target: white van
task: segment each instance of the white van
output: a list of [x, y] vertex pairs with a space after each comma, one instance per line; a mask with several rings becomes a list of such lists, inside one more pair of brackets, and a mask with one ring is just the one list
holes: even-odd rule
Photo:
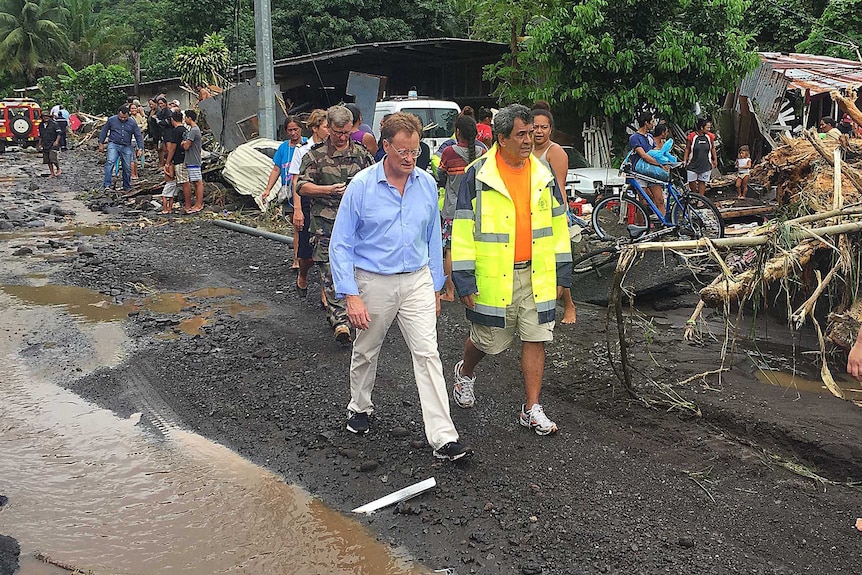
[[454, 133], [454, 123], [461, 110], [455, 102], [429, 99], [410, 95], [412, 96], [393, 96], [376, 103], [373, 125], [374, 135], [379, 141], [380, 135], [380, 122], [385, 115], [400, 112], [415, 114], [426, 129], [421, 140], [429, 145], [432, 153], [447, 139], [452, 137]]

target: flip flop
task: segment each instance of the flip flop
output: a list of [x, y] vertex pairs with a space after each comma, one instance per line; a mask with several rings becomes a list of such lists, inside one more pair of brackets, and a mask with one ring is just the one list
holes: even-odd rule
[[296, 287], [298, 294], [301, 298], [306, 298], [308, 294], [308, 290], [307, 286], [305, 287], [306, 288], [300, 287], [297, 282]]

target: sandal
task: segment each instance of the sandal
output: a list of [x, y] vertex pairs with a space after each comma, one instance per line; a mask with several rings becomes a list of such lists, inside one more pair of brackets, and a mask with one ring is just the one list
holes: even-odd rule
[[296, 287], [298, 294], [301, 298], [306, 298], [308, 294], [308, 287], [300, 287], [297, 281], [296, 286]]

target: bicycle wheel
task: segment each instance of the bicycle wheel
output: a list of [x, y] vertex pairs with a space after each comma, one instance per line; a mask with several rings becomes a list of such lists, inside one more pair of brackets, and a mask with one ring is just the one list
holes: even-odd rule
[[579, 274], [589, 272], [600, 268], [616, 260], [619, 252], [615, 247], [608, 247], [608, 248], [593, 250], [578, 258], [573, 262], [573, 274]]
[[605, 198], [596, 205], [592, 214], [592, 224], [595, 231], [601, 239], [617, 241], [622, 240], [635, 240], [648, 231], [648, 219], [647, 214], [643, 207], [635, 201], [614, 196]]
[[710, 199], [698, 194], [688, 194], [682, 198], [682, 205], [674, 202], [670, 218], [672, 223], [677, 226], [681, 235], [686, 235], [696, 238], [706, 237], [714, 239], [724, 237], [724, 221], [722, 215]]

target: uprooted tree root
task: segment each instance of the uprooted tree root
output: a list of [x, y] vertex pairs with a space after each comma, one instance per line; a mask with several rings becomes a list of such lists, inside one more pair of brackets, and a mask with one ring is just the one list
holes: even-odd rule
[[[761, 173], [780, 178], [779, 187], [789, 190], [794, 202], [783, 209], [784, 216], [772, 221], [742, 237], [634, 244], [623, 248], [615, 273], [608, 313], [608, 323], [615, 316], [618, 344], [608, 343], [609, 357], [619, 359], [619, 369], [613, 361], [615, 373], [628, 394], [644, 404], [699, 413], [696, 405], [683, 399], [670, 384], [643, 377], [636, 383], [632, 375], [639, 371], [629, 360], [623, 301], [626, 294], [622, 286], [626, 275], [645, 251], [706, 252], [721, 271], [711, 284], [701, 290], [701, 301], [686, 325], [685, 339], [698, 339], [700, 315], [705, 308], [723, 308], [727, 326], [718, 374], [724, 369], [728, 349], [733, 349], [743, 306], [749, 302], [757, 309], [769, 285], [779, 283], [786, 294], [791, 328], [797, 330], [811, 320], [820, 341], [821, 379], [834, 395], [844, 398], [843, 391], [835, 384], [826, 362], [828, 344], [847, 349], [851, 348], [862, 321], [862, 302], [860, 266], [862, 262], [862, 146], [844, 141], [823, 142], [808, 133], [805, 139], [792, 140], [766, 157], [760, 168]], [[831, 307], [825, 333], [815, 317], [815, 305], [827, 297]], [[790, 307], [792, 293], [805, 295], [803, 304]], [[732, 250], [755, 251], [754, 257], [739, 258]], [[729, 318], [734, 304], [739, 310], [735, 322]], [[840, 156], [853, 159], [856, 167], [841, 161]], [[814, 263], [828, 267], [824, 275]], [[832, 160], [837, 154], [839, 158], [837, 170]]]

